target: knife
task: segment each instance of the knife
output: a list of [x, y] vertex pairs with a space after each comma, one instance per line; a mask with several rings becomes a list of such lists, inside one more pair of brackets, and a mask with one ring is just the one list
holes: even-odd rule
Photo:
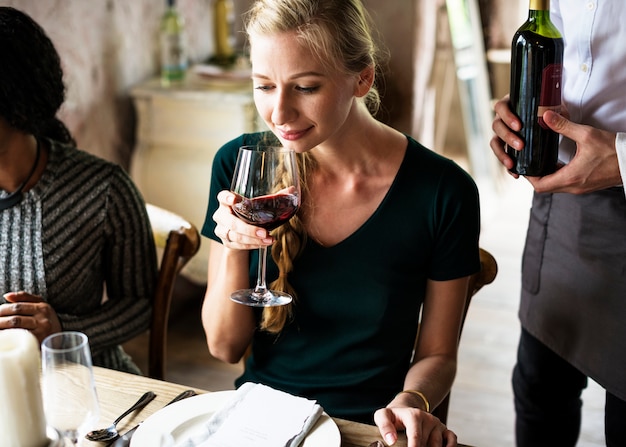
[[[130, 445], [131, 438], [139, 427], [143, 421], [142, 421], [119, 437], [111, 444], [109, 444], [109, 447], [129, 447]], [[178, 395], [167, 404], [165, 406], [172, 404], [179, 401], [196, 395], [197, 393], [192, 390], [186, 390]]]

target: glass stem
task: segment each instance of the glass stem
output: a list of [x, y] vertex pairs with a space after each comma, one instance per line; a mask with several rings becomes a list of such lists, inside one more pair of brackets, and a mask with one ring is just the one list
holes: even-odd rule
[[255, 289], [254, 294], [263, 297], [267, 292], [266, 279], [266, 266], [267, 246], [260, 246], [259, 249], [258, 270], [257, 275], [257, 281]]

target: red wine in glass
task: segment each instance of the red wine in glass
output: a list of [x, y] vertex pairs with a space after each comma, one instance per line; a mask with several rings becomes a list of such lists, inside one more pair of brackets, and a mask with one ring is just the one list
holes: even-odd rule
[[273, 230], [286, 222], [297, 212], [299, 205], [299, 199], [297, 195], [286, 193], [280, 193], [271, 195], [263, 196], [250, 199], [238, 195], [232, 208], [236, 215], [250, 224], [262, 227], [268, 230]]
[[[234, 214], [247, 223], [263, 228], [270, 231], [286, 223], [298, 210], [300, 203], [300, 190], [297, 165], [294, 151], [282, 147], [266, 146], [243, 146], [239, 151], [231, 186], [231, 191], [237, 195], [232, 208]], [[292, 301], [292, 297], [287, 293], [268, 289], [265, 282], [266, 268], [267, 246], [260, 246], [259, 251], [259, 266], [256, 286], [252, 289], [235, 290], [230, 296], [233, 301], [251, 306], [260, 307], [284, 305]]]

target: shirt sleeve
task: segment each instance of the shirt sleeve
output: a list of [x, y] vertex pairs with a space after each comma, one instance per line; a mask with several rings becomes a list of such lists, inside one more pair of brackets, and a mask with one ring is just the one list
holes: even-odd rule
[[438, 225], [435, 234], [437, 235], [433, 253], [432, 269], [429, 274], [430, 279], [440, 281], [449, 280], [472, 274], [480, 269], [479, 248], [480, 220], [480, 205], [478, 189], [473, 179], [461, 168], [455, 163], [449, 162], [450, 167], [446, 170], [436, 195], [437, 206], [435, 215]]
[[119, 167], [115, 167], [110, 174], [106, 197], [105, 240], [103, 258], [107, 261], [103, 264], [107, 298], [100, 306], [91, 308], [88, 312], [77, 313], [73, 315], [60, 315], [64, 330], [81, 330], [89, 336], [92, 354], [97, 354], [101, 349], [124, 343], [149, 328], [152, 308], [152, 300], [156, 283], [157, 271], [156, 251], [149, 219], [143, 198], [129, 176]]
[[[626, 132], [618, 132], [616, 138], [616, 149], [620, 173], [622, 180], [622, 186], [626, 185]], [[626, 195], [626, 189], [625, 192]]]

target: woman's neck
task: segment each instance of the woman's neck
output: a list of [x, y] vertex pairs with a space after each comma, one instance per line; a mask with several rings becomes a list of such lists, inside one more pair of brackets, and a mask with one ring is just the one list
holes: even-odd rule
[[0, 189], [10, 193], [18, 189], [24, 182], [23, 191], [30, 189], [37, 181], [41, 174], [43, 154], [43, 148], [38, 148], [38, 142], [34, 136], [16, 132], [11, 135], [3, 135], [0, 139]]
[[358, 126], [358, 132], [345, 134], [332, 139], [312, 150], [313, 155], [319, 168], [324, 171], [336, 172], [340, 175], [354, 175], [359, 176], [384, 172], [389, 168], [391, 172], [395, 172], [395, 166], [403, 157], [407, 142], [406, 137], [396, 130], [376, 120], [372, 120], [367, 126]]

